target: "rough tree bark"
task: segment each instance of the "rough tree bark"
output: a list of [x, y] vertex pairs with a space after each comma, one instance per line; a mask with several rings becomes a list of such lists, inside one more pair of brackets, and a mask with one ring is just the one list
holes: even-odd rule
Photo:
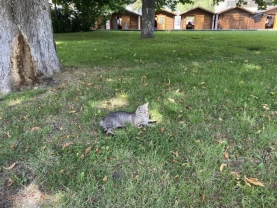
[[55, 46], [51, 21], [49, 4], [48, 0], [0, 0], [0, 93], [7, 93], [19, 89], [23, 85], [32, 85], [37, 82], [39, 77], [51, 77], [56, 72], [60, 72], [60, 65], [55, 48]]
[[142, 0], [142, 25], [141, 34], [141, 38], [153, 38], [154, 36], [154, 30], [155, 12], [155, 0]]

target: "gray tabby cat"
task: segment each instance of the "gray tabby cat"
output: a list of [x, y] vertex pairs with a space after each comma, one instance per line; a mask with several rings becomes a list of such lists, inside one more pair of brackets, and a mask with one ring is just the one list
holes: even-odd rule
[[154, 122], [156, 121], [149, 120], [148, 106], [148, 102], [147, 104], [142, 105], [137, 108], [136, 112], [132, 113], [125, 112], [123, 111], [113, 112], [109, 114], [100, 121], [100, 125], [104, 130], [107, 134], [113, 134], [112, 130], [116, 128], [118, 128], [123, 127], [129, 123], [133, 124], [135, 126], [140, 128], [144, 126], [149, 126], [148, 122]]

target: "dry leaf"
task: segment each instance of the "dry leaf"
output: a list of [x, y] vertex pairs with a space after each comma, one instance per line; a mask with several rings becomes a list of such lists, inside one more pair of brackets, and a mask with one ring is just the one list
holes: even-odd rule
[[163, 126], [161, 129], [162, 134], [163, 133], [165, 129], [164, 128]]
[[63, 149], [66, 147], [71, 146], [69, 145], [74, 144], [72, 142], [68, 142], [63, 145]]
[[142, 76], [141, 79], [142, 86], [143, 85], [145, 86], [148, 85], [145, 80], [147, 77], [146, 76]]
[[198, 143], [202, 142], [199, 140], [194, 141], [197, 143]]
[[134, 178], [134, 180], [137, 180], [139, 176], [140, 175], [136, 175]]
[[171, 151], [171, 153], [175, 155], [175, 157], [179, 157], [178, 151], [175, 152]]
[[9, 138], [11, 138], [11, 136], [9, 132], [7, 132], [8, 139]]
[[205, 195], [203, 194], [201, 198], [202, 198], [202, 202], [206, 201], [205, 200]]
[[15, 145], [13, 144], [11, 144], [10, 147], [11, 150], [14, 150]]
[[39, 127], [34, 127], [31, 129], [31, 133], [33, 131], [37, 131], [41, 128]]
[[250, 184], [257, 185], [255, 186], [260, 186], [264, 187], [265, 185], [256, 178], [248, 178], [245, 176], [244, 175], [244, 180], [246, 184], [246, 185], [251, 186]]
[[95, 150], [95, 153], [98, 154], [99, 153], [99, 149], [98, 146]]
[[43, 200], [45, 199], [45, 194], [41, 194], [40, 198]]
[[90, 153], [90, 151], [92, 147], [91, 146], [87, 148], [86, 147], [85, 154], [86, 155], [89, 151]]
[[223, 164], [225, 163], [221, 164], [220, 168], [220, 172], [222, 172], [223, 168], [228, 166], [226, 165], [228, 164]]
[[175, 100], [171, 98], [168, 98], [169, 102], [171, 103], [175, 103]]
[[246, 180], [246, 176], [244, 176], [244, 181], [247, 186], [251, 187], [251, 184], [247, 182], [249, 181]]
[[108, 178], [106, 175], [102, 180], [105, 182], [107, 182]]
[[4, 169], [9, 170], [13, 169], [17, 163], [15, 161], [13, 164], [8, 167], [5, 167], [3, 166]]
[[223, 155], [223, 156], [225, 159], [229, 159], [229, 153], [228, 152], [224, 152]]
[[262, 130], [259, 130], [255, 133], [257, 134], [261, 133]]
[[229, 172], [236, 177], [238, 180], [240, 177], [240, 175], [236, 172], [234, 171]]
[[10, 187], [14, 182], [15, 181], [9, 178], [7, 184], [8, 187]]
[[58, 172], [63, 173], [64, 171], [64, 169], [62, 169]]
[[173, 159], [172, 162], [173, 164], [179, 162], [177, 160]]

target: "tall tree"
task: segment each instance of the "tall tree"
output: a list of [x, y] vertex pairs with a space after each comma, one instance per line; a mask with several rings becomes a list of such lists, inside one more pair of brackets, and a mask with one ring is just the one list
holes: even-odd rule
[[141, 37], [144, 38], [153, 38], [154, 36], [154, 30], [155, 12], [155, 0], [142, 0], [142, 22]]
[[60, 72], [60, 65], [55, 48], [48, 0], [0, 0], [0, 93], [6, 93], [18, 89], [23, 85], [31, 85], [37, 82], [39, 77], [51, 77], [56, 72]]

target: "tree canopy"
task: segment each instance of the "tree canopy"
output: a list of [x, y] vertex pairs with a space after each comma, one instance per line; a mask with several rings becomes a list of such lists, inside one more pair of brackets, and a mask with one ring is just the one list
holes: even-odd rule
[[[136, 0], [52, 0], [52, 17], [53, 27], [55, 32], [63, 32], [80, 31], [80, 30], [84, 31], [88, 31], [91, 27], [95, 27], [95, 23], [101, 21], [105, 22], [105, 17], [110, 17], [107, 15], [114, 11], [123, 11], [126, 5], [134, 2]], [[99, 19], [100, 16], [103, 19]]]

